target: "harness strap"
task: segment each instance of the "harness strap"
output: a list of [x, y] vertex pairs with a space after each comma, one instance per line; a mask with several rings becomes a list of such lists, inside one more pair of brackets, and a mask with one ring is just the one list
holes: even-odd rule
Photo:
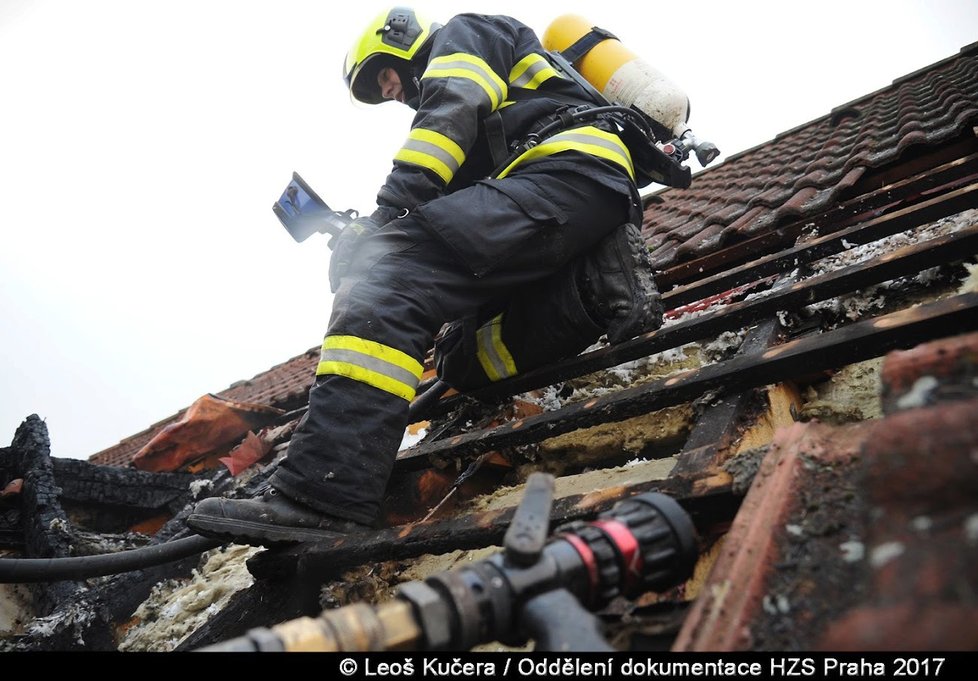
[[615, 35], [604, 29], [597, 27], [592, 27], [590, 31], [576, 41], [571, 45], [558, 53], [572, 64], [576, 62], [591, 50], [594, 46], [607, 39], [619, 39]]

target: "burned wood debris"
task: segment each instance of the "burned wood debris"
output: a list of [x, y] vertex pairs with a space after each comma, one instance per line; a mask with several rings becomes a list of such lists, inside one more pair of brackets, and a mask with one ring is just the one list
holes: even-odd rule
[[[357, 602], [383, 603], [398, 584], [430, 576], [498, 549], [529, 474], [543, 469], [557, 473], [550, 526], [588, 518], [642, 492], [659, 491], [678, 501], [694, 520], [699, 538], [697, 569], [680, 587], [611, 602], [600, 613], [620, 650], [968, 649], [978, 646], [978, 583], [971, 567], [978, 558], [978, 473], [973, 456], [978, 436], [978, 137], [978, 107], [959, 105], [952, 125], [932, 101], [891, 111], [895, 98], [875, 93], [858, 102], [878, 128], [821, 119], [771, 142], [790, 150], [824, 133], [844, 140], [797, 177], [767, 176], [769, 190], [739, 193], [744, 175], [775, 172], [754, 149], [702, 174], [703, 194], [663, 191], [648, 199], [645, 232], [662, 268], [657, 277], [668, 309], [664, 327], [615, 346], [598, 345], [576, 358], [501, 381], [470, 395], [447, 395], [431, 406], [398, 456], [381, 528], [326, 545], [251, 550], [215, 549], [206, 558], [226, 558], [221, 578], [236, 587], [193, 600], [187, 595], [208, 583], [205, 561], [191, 558], [110, 577], [32, 584], [28, 611], [0, 642], [0, 649], [192, 650], [290, 619]], [[252, 495], [283, 455], [295, 411], [284, 414], [263, 458], [238, 477], [219, 467], [158, 474], [51, 458], [44, 422], [30, 416], [0, 458], [0, 542], [5, 550], [31, 557], [78, 555], [90, 535], [113, 536], [119, 545], [139, 546], [187, 536], [182, 522], [190, 504], [204, 495]], [[978, 102], [978, 45], [931, 68]], [[827, 385], [844, 383], [853, 366], [871, 375], [870, 406], [845, 404], [846, 395], [821, 400]], [[911, 116], [924, 132], [909, 143], [899, 133], [899, 117]], [[192, 616], [166, 633], [150, 634], [151, 625]], [[917, 102], [909, 80], [892, 87]], [[871, 160], [860, 154], [870, 142], [882, 147]], [[670, 427], [652, 431], [647, 422], [670, 420]], [[247, 402], [251, 397], [239, 389], [230, 398]], [[559, 460], [573, 448], [573, 462]]]

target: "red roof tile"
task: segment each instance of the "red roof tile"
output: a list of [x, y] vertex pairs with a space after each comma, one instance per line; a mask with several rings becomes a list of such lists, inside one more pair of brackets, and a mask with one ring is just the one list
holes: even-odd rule
[[779, 650], [974, 650], [978, 642], [978, 613], [970, 596], [978, 586], [974, 565], [978, 555], [973, 526], [978, 509], [978, 471], [974, 459], [978, 438], [973, 419], [978, 403], [973, 399], [891, 414], [882, 419], [839, 427], [816, 423], [798, 424], [779, 430], [723, 544], [723, 548], [673, 647], [679, 651]]
[[[307, 392], [312, 383], [319, 357], [319, 347], [311, 349], [248, 380], [241, 381], [216, 394], [221, 397], [235, 401], [261, 404], [287, 410], [295, 408], [305, 402]], [[124, 466], [131, 462], [135, 454], [163, 428], [178, 421], [183, 416], [184, 410], [139, 433], [123, 440], [118, 444], [93, 455], [88, 460], [96, 464]]]
[[868, 170], [894, 162], [909, 148], [947, 142], [978, 122], [978, 42], [961, 49], [960, 54], [899, 79], [889, 87], [842, 106], [827, 115], [777, 136], [773, 141], [727, 158], [719, 166], [697, 173], [689, 190], [668, 189], [655, 194], [658, 200], [646, 203], [644, 230], [657, 268], [665, 269], [686, 260], [705, 255], [733, 242], [776, 228], [781, 220], [812, 215], [824, 209]]

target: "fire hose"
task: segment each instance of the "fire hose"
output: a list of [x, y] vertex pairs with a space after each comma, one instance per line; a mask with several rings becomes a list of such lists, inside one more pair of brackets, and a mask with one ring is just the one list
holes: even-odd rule
[[[130, 550], [113, 553], [87, 556], [40, 558], [0, 558], [0, 583], [30, 583], [85, 579], [91, 577], [104, 576], [137, 570], [178, 560], [222, 546], [227, 542], [198, 535], [192, 535], [183, 538]], [[424, 412], [448, 390], [447, 384], [440, 380], [435, 380], [412, 402], [409, 412], [409, 420], [413, 422], [420, 419]], [[295, 418], [296, 414], [290, 412], [289, 418]]]
[[577, 520], [557, 527], [551, 537], [547, 536], [553, 491], [553, 476], [534, 472], [504, 538], [504, 549], [487, 559], [397, 586], [394, 598], [378, 605], [359, 603], [324, 611], [316, 617], [302, 617], [267, 628], [253, 628], [241, 637], [197, 649], [201, 652], [336, 652], [414, 650], [467, 650], [477, 645], [494, 642], [517, 646], [533, 639], [536, 650], [614, 651], [603, 637], [600, 621], [593, 613], [619, 596], [633, 597], [651, 590], [660, 592], [684, 582], [691, 575], [698, 556], [698, 540], [692, 520], [675, 500], [660, 493], [647, 493], [621, 501], [591, 522]]

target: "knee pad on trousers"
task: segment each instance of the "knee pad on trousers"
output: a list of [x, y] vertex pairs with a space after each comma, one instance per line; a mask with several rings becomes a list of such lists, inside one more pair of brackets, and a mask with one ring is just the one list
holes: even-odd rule
[[578, 287], [580, 261], [575, 261], [554, 276], [523, 288], [500, 314], [486, 319], [487, 315], [454, 322], [446, 326], [435, 345], [435, 364], [439, 377], [461, 392], [469, 391], [517, 373], [522, 373], [575, 355], [591, 345], [604, 333], [604, 328], [593, 320], [585, 308]]
[[654, 278], [653, 269], [647, 248], [638, 227], [629, 223], [619, 227], [602, 239], [592, 251], [583, 256], [578, 281], [585, 307], [594, 320], [605, 327], [609, 342], [617, 343], [660, 327], [662, 322], [663, 306]]

